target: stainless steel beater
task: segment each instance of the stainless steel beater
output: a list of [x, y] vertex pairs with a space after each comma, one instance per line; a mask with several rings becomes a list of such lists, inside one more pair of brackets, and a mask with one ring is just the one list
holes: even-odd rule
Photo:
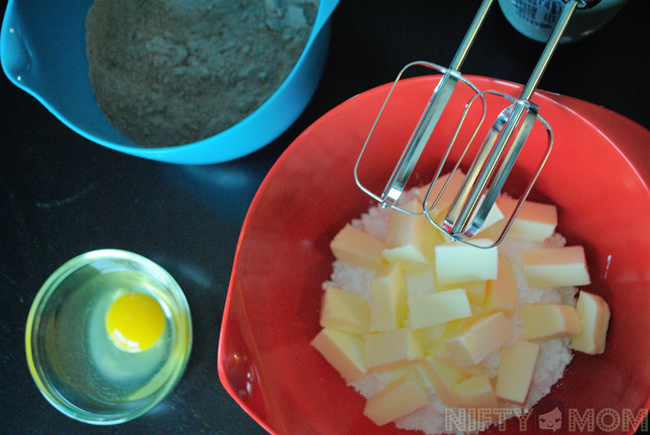
[[[426, 62], [413, 62], [400, 71], [362, 148], [354, 170], [356, 183], [365, 192], [380, 203], [383, 208], [390, 207], [409, 214], [424, 214], [431, 223], [453, 240], [484, 249], [494, 247], [502, 241], [534, 184], [550, 153], [553, 141], [552, 128], [538, 113], [538, 107], [530, 101], [553, 54], [575, 10], [595, 6], [601, 0], [563, 0], [566, 4], [536, 66], [518, 98], [495, 91], [481, 91], [460, 73], [460, 69], [494, 1], [484, 0], [466, 34], [449, 68]], [[359, 166], [369, 141], [395, 87], [406, 69], [414, 65], [421, 65], [439, 71], [443, 76], [433, 93], [381, 195], [375, 194], [360, 181], [358, 173]], [[463, 82], [475, 92], [475, 96], [468, 101], [457, 125], [447, 149], [444, 153], [422, 203], [423, 211], [418, 213], [403, 209], [397, 203], [415, 167], [454, 91], [458, 82]], [[531, 180], [497, 240], [490, 246], [480, 246], [470, 241], [482, 227], [517, 159], [534, 125], [538, 120], [546, 130], [548, 139], [546, 150]], [[486, 116], [486, 98], [488, 94], [507, 99], [510, 104], [497, 116], [470, 167], [443, 221], [435, 222], [430, 213], [439, 201], [475, 137]], [[470, 108], [477, 101], [482, 101], [483, 113], [451, 174], [439, 191], [434, 196], [432, 193]]]

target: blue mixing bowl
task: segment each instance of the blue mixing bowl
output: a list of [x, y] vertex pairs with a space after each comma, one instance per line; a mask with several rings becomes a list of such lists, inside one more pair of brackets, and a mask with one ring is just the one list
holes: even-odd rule
[[112, 126], [101, 111], [95, 99], [90, 80], [85, 38], [85, 19], [94, 0], [9, 0], [0, 32], [0, 58], [4, 72], [13, 83], [33, 96], [66, 125], [84, 137], [104, 146], [135, 156], [172, 163], [187, 164], [208, 164], [232, 160], [254, 152], [268, 144], [290, 127], [303, 111], [314, 93], [322, 74], [329, 43], [330, 17], [340, 0], [321, 0], [313, 29], [301, 56], [289, 75], [272, 96], [255, 111], [236, 125], [214, 136], [190, 144], [163, 148], [143, 148], [135, 145]]

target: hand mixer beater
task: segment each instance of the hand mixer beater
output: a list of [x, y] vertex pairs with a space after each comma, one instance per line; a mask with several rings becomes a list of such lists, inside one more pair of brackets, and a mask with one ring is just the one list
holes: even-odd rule
[[[354, 170], [356, 184], [365, 192], [380, 203], [383, 208], [390, 207], [408, 214], [424, 214], [431, 223], [451, 239], [483, 249], [494, 247], [502, 241], [539, 175], [551, 151], [553, 140], [552, 130], [548, 122], [538, 114], [538, 107], [530, 100], [575, 10], [594, 7], [601, 0], [566, 0], [561, 14], [536, 66], [518, 98], [493, 90], [481, 91], [469, 80], [461, 75], [460, 69], [492, 5], [495, 0], [483, 0], [449, 68], [427, 62], [418, 61], [406, 65], [399, 73], [362, 148]], [[440, 72], [442, 76], [427, 104], [381, 195], [375, 193], [361, 182], [359, 175], [359, 167], [378, 122], [399, 81], [407, 70], [414, 66], [421, 66]], [[546, 131], [547, 139], [545, 151], [534, 173], [500, 234], [491, 245], [477, 244], [471, 240], [485, 223], [536, 121], [540, 122]], [[401, 207], [398, 202], [413, 171], [459, 83], [463, 83], [475, 93], [466, 104], [450, 140], [423, 198], [421, 212], [415, 212]], [[447, 190], [452, 188], [450, 183], [477, 134], [486, 116], [486, 98], [490, 95], [506, 99], [509, 105], [500, 112], [490, 128], [459, 187], [443, 219], [434, 219], [432, 212]], [[461, 155], [448, 177], [441, 177], [442, 169], [457, 141], [461, 129], [471, 108], [478, 101], [481, 105], [481, 115], [466, 144], [461, 148]]]

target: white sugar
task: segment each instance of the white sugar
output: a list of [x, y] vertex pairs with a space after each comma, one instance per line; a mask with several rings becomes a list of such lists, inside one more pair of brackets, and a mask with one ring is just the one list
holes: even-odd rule
[[359, 294], [365, 297], [369, 297], [371, 280], [374, 275], [374, 272], [360, 267], [353, 266], [338, 260], [333, 263], [333, 272], [330, 278], [330, 280], [323, 283], [323, 289], [330, 287], [335, 287]]
[[362, 230], [374, 237], [384, 242], [388, 229], [388, 218], [390, 214], [390, 209], [383, 209], [379, 207], [371, 207], [368, 212], [363, 214], [361, 218], [353, 220], [351, 224], [357, 228]]

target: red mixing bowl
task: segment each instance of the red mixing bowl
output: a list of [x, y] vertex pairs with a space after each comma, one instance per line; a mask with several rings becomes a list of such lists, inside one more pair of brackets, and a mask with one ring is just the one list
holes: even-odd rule
[[[218, 358], [220, 380], [235, 400], [270, 433], [283, 434], [379, 435], [417, 433], [397, 429], [392, 423], [378, 428], [362, 414], [365, 400], [352, 389], [309, 343], [319, 331], [319, 312], [322, 293], [321, 284], [331, 276], [333, 257], [328, 244], [344, 224], [366, 211], [373, 202], [355, 184], [353, 169], [364, 142], [390, 87], [383, 86], [358, 95], [330, 111], [299, 136], [272, 168], [255, 197], [244, 224], [238, 246], [221, 331]], [[546, 398], [559, 400], [582, 417], [608, 408], [621, 417], [648, 408], [650, 399], [650, 229], [650, 151], [650, 132], [626, 118], [591, 104], [560, 95], [538, 92], [533, 99], [554, 130], [554, 149], [535, 186], [532, 197], [558, 205], [560, 223], [557, 230], [572, 244], [584, 245], [592, 281], [588, 291], [604, 296], [612, 311], [606, 353], [594, 356], [577, 353], [560, 381]], [[389, 115], [393, 126], [380, 131], [377, 138], [388, 151], [402, 150], [421, 111], [412, 108], [424, 105], [440, 76], [428, 76], [401, 81]], [[371, 185], [382, 185], [396, 162], [381, 158], [382, 153], [367, 153], [370, 162], [364, 172]], [[515, 96], [520, 92], [520, 85], [479, 77], [469, 77], [479, 88], [496, 90]], [[523, 155], [513, 176], [515, 185], [531, 175], [538, 160]], [[621, 421], [612, 433], [633, 433], [636, 425]], [[517, 418], [508, 420], [508, 433], [520, 433]], [[424, 163], [434, 164], [436, 155], [423, 155]], [[440, 125], [450, 132], [454, 125]], [[502, 433], [494, 426], [488, 433]], [[526, 433], [535, 433], [532, 423]]]

